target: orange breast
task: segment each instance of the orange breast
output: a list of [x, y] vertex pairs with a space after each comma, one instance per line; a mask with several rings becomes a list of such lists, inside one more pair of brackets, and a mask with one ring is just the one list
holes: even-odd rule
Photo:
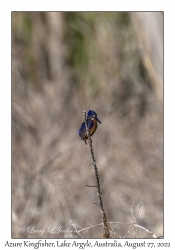
[[93, 123], [93, 125], [91, 129], [90, 130], [90, 135], [92, 136], [95, 132], [97, 128], [97, 122], [94, 118]]

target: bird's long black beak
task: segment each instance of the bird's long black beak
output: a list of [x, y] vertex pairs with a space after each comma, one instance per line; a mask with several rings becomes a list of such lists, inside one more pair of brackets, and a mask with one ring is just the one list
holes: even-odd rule
[[98, 121], [101, 125], [101, 121], [96, 117], [93, 117]]

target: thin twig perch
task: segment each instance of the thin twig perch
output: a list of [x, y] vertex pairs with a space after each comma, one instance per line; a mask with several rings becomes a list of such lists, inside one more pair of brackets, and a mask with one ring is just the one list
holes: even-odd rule
[[86, 128], [86, 132], [88, 139], [89, 147], [92, 159], [92, 164], [94, 171], [96, 184], [97, 192], [98, 201], [97, 205], [98, 205], [100, 209], [100, 213], [102, 218], [102, 222], [103, 226], [102, 233], [103, 238], [110, 238], [110, 230], [111, 232], [110, 226], [108, 222], [106, 213], [103, 206], [102, 193], [100, 187], [100, 183], [99, 178], [98, 171], [95, 159], [93, 150], [91, 137], [89, 133], [89, 130], [87, 124], [87, 120], [86, 111], [84, 111], [84, 117]]

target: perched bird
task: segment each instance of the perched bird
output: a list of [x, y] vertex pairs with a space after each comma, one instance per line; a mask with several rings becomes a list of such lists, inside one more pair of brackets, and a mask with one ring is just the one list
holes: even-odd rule
[[[90, 110], [89, 110], [87, 114], [87, 126], [89, 130], [90, 136], [92, 136], [95, 132], [97, 128], [97, 120], [101, 125], [101, 121], [98, 118], [96, 113], [94, 111]], [[79, 130], [79, 135], [81, 138], [81, 139], [85, 141], [85, 144], [87, 144], [86, 140], [88, 139], [87, 135], [86, 134], [86, 127], [85, 122], [83, 122]]]

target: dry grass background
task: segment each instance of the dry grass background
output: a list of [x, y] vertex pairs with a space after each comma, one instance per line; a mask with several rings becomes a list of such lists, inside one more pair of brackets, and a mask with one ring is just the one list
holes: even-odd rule
[[[12, 238], [71, 238], [80, 237], [73, 233], [63, 233], [56, 234], [47, 232], [47, 228], [73, 229], [70, 220], [82, 228], [101, 223], [99, 209], [92, 203], [97, 201], [95, 189], [86, 187], [85, 184], [94, 185], [94, 178], [89, 149], [80, 139], [78, 135], [78, 130], [83, 120], [83, 110], [91, 109], [96, 111], [101, 122], [96, 133], [92, 138], [101, 184], [105, 183], [104, 198], [111, 192], [105, 206], [109, 221], [124, 222], [132, 222], [132, 217], [130, 212], [131, 200], [135, 200], [134, 209], [135, 213], [143, 196], [143, 201], [137, 221], [139, 225], [151, 230], [158, 236], [163, 234], [163, 14], [159, 12], [155, 13], [96, 12], [12, 12], [12, 19]], [[101, 226], [92, 228], [82, 236], [88, 238], [101, 238]], [[118, 234], [123, 237], [130, 226], [124, 224], [112, 225]], [[36, 230], [46, 230], [42, 236], [38, 232], [30, 233], [25, 230], [29, 226]], [[139, 230], [137, 238], [148, 237], [143, 230]], [[134, 237], [129, 233], [126, 237]]]

